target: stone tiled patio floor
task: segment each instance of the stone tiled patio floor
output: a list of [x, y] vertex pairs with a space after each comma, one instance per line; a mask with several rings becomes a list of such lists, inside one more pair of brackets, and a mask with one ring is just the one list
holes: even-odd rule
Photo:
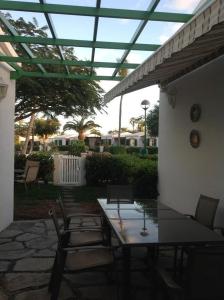
[[[51, 299], [47, 289], [56, 248], [57, 239], [53, 224], [51, 220], [37, 220], [35, 221], [17, 221], [11, 224], [7, 229], [0, 233], [0, 300], [44, 300]], [[108, 283], [108, 279], [103, 272], [95, 272], [84, 272], [71, 275], [64, 277], [60, 292], [59, 300], [83, 299], [98, 300], [117, 299], [117, 288], [115, 283]], [[143, 300], [145, 299], [150, 300], [150, 291], [148, 274], [141, 272], [135, 272], [132, 277], [134, 283], [133, 288], [135, 294], [135, 298]], [[141, 256], [141, 252], [136, 254]]]

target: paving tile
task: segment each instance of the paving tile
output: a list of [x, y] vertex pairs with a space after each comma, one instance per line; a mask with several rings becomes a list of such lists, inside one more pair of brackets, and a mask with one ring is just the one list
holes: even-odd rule
[[50, 277], [50, 273], [9, 273], [5, 275], [3, 282], [4, 289], [6, 289], [10, 291], [11, 292], [27, 288], [32, 288], [39, 287], [43, 285], [48, 285], [48, 284]]
[[37, 271], [35, 272], [43, 271], [47, 271], [51, 269], [53, 264], [54, 259], [52, 258], [25, 258], [16, 262], [16, 264], [14, 267], [14, 271]]
[[0, 252], [0, 259], [3, 260], [3, 259], [8, 260], [20, 259], [25, 257], [29, 257], [35, 253], [35, 250], [30, 250], [25, 249], [21, 250], [11, 251], [6, 251]]
[[24, 248], [23, 244], [19, 242], [8, 242], [10, 243], [5, 243], [0, 245], [0, 252], [9, 251], [13, 249], [15, 252], [15, 250], [19, 250]]
[[6, 239], [2, 238], [1, 240], [0, 238], [0, 245], [4, 243], [11, 242], [11, 239]]
[[56, 237], [54, 236], [42, 236], [42, 237], [31, 240], [25, 243], [28, 248], [40, 250], [43, 249], [48, 248], [54, 244], [56, 240]]
[[36, 253], [35, 252], [35, 257], [55, 257], [55, 251], [54, 251], [47, 249], [43, 249], [45, 250], [41, 250]]
[[3, 231], [0, 233], [0, 238], [11, 238], [23, 233], [22, 231], [18, 230], [11, 229], [7, 229]]
[[0, 289], [0, 300], [8, 300], [8, 296]]
[[23, 242], [27, 241], [32, 240], [32, 239], [40, 237], [39, 235], [31, 233], [25, 233], [16, 237], [16, 241], [23, 241], [21, 242], [25, 241]]
[[6, 272], [8, 269], [11, 263], [8, 261], [0, 261], [0, 272]]

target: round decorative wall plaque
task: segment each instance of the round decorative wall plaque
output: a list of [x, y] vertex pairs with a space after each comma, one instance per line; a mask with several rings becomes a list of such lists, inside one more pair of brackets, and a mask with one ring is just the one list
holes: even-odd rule
[[201, 108], [199, 104], [195, 104], [191, 106], [190, 113], [190, 117], [192, 122], [196, 122], [199, 121], [199, 120], [201, 116]]
[[193, 148], [198, 148], [200, 145], [200, 134], [198, 130], [192, 130], [190, 133], [190, 143]]

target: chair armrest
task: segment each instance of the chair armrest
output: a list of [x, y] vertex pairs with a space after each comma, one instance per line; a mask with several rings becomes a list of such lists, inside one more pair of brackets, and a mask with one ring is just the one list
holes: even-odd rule
[[68, 229], [64, 230], [65, 233], [69, 232], [73, 233], [71, 232], [83, 232], [87, 231], [92, 232], [102, 232], [102, 229], [101, 228], [85, 227], [78, 227], [80, 228]]
[[216, 231], [220, 231], [223, 236], [224, 234], [224, 227], [216, 226], [212, 228], [214, 229], [212, 230]]
[[178, 293], [182, 292], [182, 290], [181, 286], [180, 286], [175, 282], [167, 271], [166, 271], [161, 267], [157, 266], [156, 269], [157, 273], [162, 280], [166, 287], [170, 289], [175, 291], [176, 292], [180, 292]]
[[[69, 218], [76, 217], [96, 217], [101, 218], [104, 216], [96, 214], [84, 213], [76, 213], [70, 214], [68, 211], [68, 214]], [[68, 210], [70, 209], [65, 209]]]
[[105, 250], [109, 250], [113, 251], [114, 249], [113, 247], [99, 246], [88, 246], [90, 247], [86, 246], [84, 247], [82, 246], [79, 246], [75, 247], [65, 247], [61, 249], [64, 251], [71, 252], [75, 252], [81, 250], [83, 251], [88, 250], [101, 250], [101, 249]]
[[184, 216], [188, 217], [194, 220], [196, 220], [195, 217], [195, 216], [188, 214], [184, 214]]

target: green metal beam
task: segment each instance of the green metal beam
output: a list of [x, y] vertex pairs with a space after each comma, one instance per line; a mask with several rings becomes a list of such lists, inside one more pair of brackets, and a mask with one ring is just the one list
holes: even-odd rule
[[[46, 20], [52, 36], [55, 40], [57, 37], [56, 30], [55, 30], [53, 22], [51, 17], [48, 13], [44, 13], [45, 17]], [[60, 47], [62, 46], [57, 46], [58, 51], [61, 58], [61, 60], [64, 60], [65, 59], [62, 48]], [[46, 0], [40, 0], [38, 1], [42, 4], [46, 4]], [[68, 68], [66, 64], [65, 66], [65, 69], [68, 74], [70, 73]]]
[[[121, 64], [119, 63], [105, 62], [101, 62], [81, 61], [65, 60], [63, 61], [59, 59], [34, 58], [32, 59], [24, 57], [18, 57], [6, 56], [0, 55], [0, 61], [6, 62], [9, 63], [18, 63], [16, 62], [31, 64], [47, 64], [58, 65], [79, 66], [90, 67], [111, 68], [115, 68], [117, 67]], [[123, 63], [122, 67], [130, 69], [134, 69], [139, 66], [139, 64], [129, 63]]]
[[20, 78], [23, 77], [42, 78], [56, 78], [60, 79], [64, 78], [69, 79], [90, 80], [98, 80], [96, 81], [102, 80], [119, 81], [123, 79], [123, 77], [102, 76], [92, 75], [93, 76], [79, 74], [55, 73], [51, 73], [31, 72], [26, 72], [24, 71], [20, 72], [12, 71], [10, 74], [10, 78], [15, 80]]
[[137, 44], [127, 43], [113, 42], [97, 41], [95, 42], [83, 40], [61, 39], [44, 38], [40, 37], [15, 36], [1, 35], [0, 36], [0, 42], [23, 43], [28, 44], [51, 45], [57, 46], [59, 45], [64, 46], [87, 47], [91, 48], [93, 47], [97, 48], [110, 49], [127, 49], [145, 51], [153, 51], [157, 50], [160, 46], [161, 45], [153, 44]]
[[[19, 35], [15, 29], [5, 17], [0, 11], [0, 20], [5, 27], [6, 27], [10, 34], [14, 37], [19, 36]], [[35, 57], [32, 52], [30, 48], [25, 44], [21, 43], [20, 45], [25, 52], [26, 52], [29, 57], [34, 58], [35, 58]], [[38, 64], [39, 65], [37, 65], [39, 69], [43, 72], [46, 72], [44, 68], [42, 67], [44, 66], [42, 66]], [[14, 67], [15, 69], [15, 66]]]
[[[148, 20], [141, 20], [141, 21], [138, 26], [134, 34], [131, 39], [130, 43], [135, 44], [138, 38], [142, 32], [148, 22]], [[123, 63], [124, 63], [131, 50], [130, 49], [126, 49], [128, 50], [125, 50], [120, 60], [120, 66], [117, 67], [114, 71], [112, 75], [112, 76], [116, 76]], [[157, 6], [160, 0], [152, 0], [149, 5], [147, 9], [148, 12], [153, 13]]]
[[[97, 16], [96, 15], [94, 24], [93, 39], [93, 43], [95, 43], [97, 39], [98, 27], [99, 21], [99, 17]], [[91, 58], [91, 62], [93, 63], [95, 58], [95, 47], [93, 47], [92, 50]], [[101, 0], [96, 0], [96, 8], [99, 9], [101, 5]], [[91, 76], [93, 73], [93, 67], [91, 67]]]
[[66, 5], [58, 4], [45, 4], [25, 2], [15, 1], [8, 1], [0, 1], [0, 9], [5, 10], [22, 11], [29, 12], [50, 13], [57, 14], [76, 15], [96, 17], [120, 18], [127, 19], [151, 20], [154, 21], [180, 22], [186, 22], [194, 15], [190, 14], [183, 14], [162, 12], [158, 12], [148, 13], [144, 11], [137, 10], [119, 9], [105, 8], [101, 8], [81, 6]]

